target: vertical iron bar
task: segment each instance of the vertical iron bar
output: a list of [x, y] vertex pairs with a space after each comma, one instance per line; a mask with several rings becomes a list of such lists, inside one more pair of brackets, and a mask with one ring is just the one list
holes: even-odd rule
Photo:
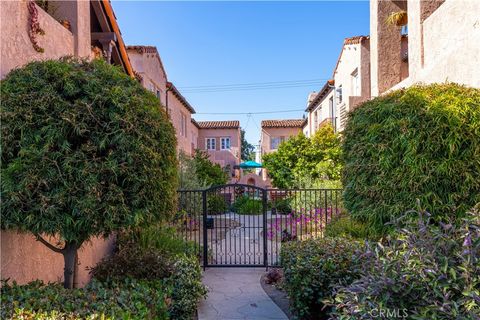
[[207, 229], [207, 192], [205, 189], [203, 192], [202, 190], [202, 195], [203, 215], [203, 268], [205, 272], [205, 270], [208, 264], [208, 250]]
[[268, 250], [267, 241], [267, 192], [266, 190], [262, 190], [263, 210], [263, 235], [264, 255], [264, 264], [267, 270], [268, 270], [268, 255], [267, 248]]

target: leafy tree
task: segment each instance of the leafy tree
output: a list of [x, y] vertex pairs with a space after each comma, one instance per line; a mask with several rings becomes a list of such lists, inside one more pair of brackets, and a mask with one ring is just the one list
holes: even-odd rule
[[[2, 104], [1, 108], [2, 126], [1, 174], [2, 178], [1, 190], [2, 202], [1, 225], [3, 229], [16, 229], [33, 233], [39, 241], [55, 252], [64, 255], [64, 287], [73, 288], [73, 276], [76, 253], [83, 243], [93, 236], [107, 236], [115, 231], [132, 226], [138, 226], [169, 218], [176, 206], [177, 166], [175, 132], [157, 98], [120, 70], [102, 61], [89, 62], [66, 58], [59, 61], [34, 62], [11, 72], [1, 83]], [[44, 235], [59, 237], [62, 243], [52, 244], [44, 239]]]
[[245, 135], [245, 130], [241, 129], [241, 159], [242, 161], [255, 160], [255, 151], [254, 153], [255, 147], [251, 144], [246, 140]]
[[339, 136], [335, 134], [331, 125], [325, 125], [318, 130], [313, 137], [308, 138], [302, 133], [283, 142], [275, 152], [267, 154], [263, 156], [263, 164], [276, 187], [282, 188], [293, 187], [305, 187], [305, 181], [311, 181], [315, 182], [319, 180], [323, 181], [328, 180], [338, 181], [340, 179], [341, 163], [341, 142]]
[[194, 164], [196, 173], [199, 181], [201, 181], [204, 186], [221, 185], [227, 183], [229, 177], [225, 170], [218, 164], [214, 163], [210, 160], [207, 152], [202, 150], [196, 150], [195, 154], [193, 157]]

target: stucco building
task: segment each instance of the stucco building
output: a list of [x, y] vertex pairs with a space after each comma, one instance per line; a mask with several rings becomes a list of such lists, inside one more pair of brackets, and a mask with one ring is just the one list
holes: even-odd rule
[[[390, 90], [406, 87], [416, 83], [454, 82], [474, 87], [480, 87], [480, 67], [478, 55], [480, 51], [480, 1], [460, 0], [407, 0], [403, 1], [383, 0], [370, 0], [370, 9], [371, 84], [372, 96], [377, 96]], [[406, 11], [408, 16], [407, 24], [403, 29], [399, 26], [389, 24], [385, 22], [391, 12]]]
[[192, 122], [197, 126], [198, 132], [198, 149], [206, 151], [209, 155], [211, 161], [218, 164], [224, 168], [228, 169], [231, 177], [233, 178], [238, 174], [234, 167], [240, 164], [241, 158], [241, 140], [240, 123], [236, 120], [231, 121], [204, 121]]
[[[18, 1], [0, 1], [0, 41], [1, 45], [0, 62], [0, 77], [4, 78], [11, 70], [36, 60], [57, 59], [64, 56], [71, 56], [83, 58], [91, 58], [101, 55], [109, 62], [120, 66], [132, 77], [133, 72], [112, 7], [108, 0], [74, 1], [48, 1], [56, 6], [54, 11], [47, 7], [42, 8], [33, 1], [20, 0]], [[63, 255], [54, 252], [39, 242], [29, 233], [18, 233], [13, 230], [1, 230], [1, 277], [14, 280], [21, 284], [37, 279], [47, 282], [54, 281], [63, 281]], [[79, 249], [74, 282], [77, 287], [88, 283], [90, 276], [87, 268], [95, 265], [112, 249], [113, 237], [107, 239], [94, 238]], [[43, 34], [30, 32], [35, 21], [39, 23], [35, 27], [43, 30]], [[53, 245], [59, 239], [48, 238]]]
[[[261, 121], [261, 129], [260, 152], [261, 156], [276, 151], [281, 143], [286, 140], [303, 132], [303, 127], [305, 123], [305, 119], [286, 119], [284, 120], [265, 120]], [[270, 182], [269, 182], [267, 170], [262, 169], [262, 177], [264, 181], [266, 181], [268, 186], [271, 186]]]
[[345, 39], [332, 76], [332, 80], [327, 81], [318, 93], [310, 93], [305, 112], [307, 113], [307, 125], [304, 131], [309, 136], [315, 134], [319, 127], [329, 122], [337, 132], [342, 132], [345, 126], [348, 112], [352, 110], [361, 103], [371, 98], [370, 85], [370, 59], [369, 36], [356, 36]]

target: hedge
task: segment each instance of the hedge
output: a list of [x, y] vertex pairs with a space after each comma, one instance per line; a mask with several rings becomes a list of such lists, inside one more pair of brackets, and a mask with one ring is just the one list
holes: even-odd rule
[[426, 210], [433, 213], [438, 221], [450, 215], [461, 216], [480, 200], [480, 89], [467, 88], [456, 84], [435, 84], [427, 86], [415, 86], [379, 97], [365, 103], [350, 113], [344, 133], [343, 155], [345, 163], [342, 180], [345, 189], [344, 196], [344, 205], [353, 217], [368, 223], [373, 230], [380, 232], [386, 231], [385, 224], [406, 211], [415, 207], [417, 197]]

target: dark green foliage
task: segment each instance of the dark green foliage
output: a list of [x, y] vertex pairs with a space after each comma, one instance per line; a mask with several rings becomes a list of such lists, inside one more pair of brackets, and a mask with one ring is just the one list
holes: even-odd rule
[[1, 286], [1, 299], [0, 318], [5, 319], [29, 319], [48, 320], [81, 319], [168, 319], [168, 297], [171, 289], [158, 281], [152, 281], [148, 282], [126, 279], [122, 281], [105, 283], [94, 280], [84, 288], [68, 290], [57, 284], [49, 284], [45, 285], [39, 280], [22, 286], [3, 282]]
[[271, 208], [274, 209], [275, 209], [276, 213], [283, 214], [288, 214], [292, 213], [292, 209], [291, 202], [292, 202], [290, 198], [286, 198], [282, 199], [277, 199], [271, 202]]
[[295, 241], [283, 243], [281, 251], [281, 262], [284, 272], [284, 288], [289, 296], [292, 310], [298, 319], [317, 319], [322, 318], [320, 314], [326, 315], [329, 310], [322, 310], [325, 306], [323, 300], [331, 298], [335, 287], [344, 284], [348, 284], [359, 277], [359, 266], [362, 262], [359, 254], [361, 245], [354, 241], [341, 238], [310, 239], [303, 241]]
[[[126, 232], [120, 235], [118, 250], [113, 256], [105, 259], [92, 270], [92, 274], [95, 279], [104, 282], [120, 281], [129, 278], [154, 284], [160, 280], [169, 293], [168, 297], [171, 301], [168, 307], [168, 312], [170, 319], [191, 319], [195, 312], [198, 300], [206, 295], [206, 290], [201, 281], [201, 271], [197, 256], [191, 252], [186, 244], [182, 246], [177, 243], [171, 247], [161, 244], [157, 241], [152, 241], [152, 233], [157, 234], [166, 228], [162, 227], [155, 230], [147, 229], [146, 235], [141, 235], [142, 230]], [[166, 240], [169, 236], [168, 231], [162, 238], [170, 243], [180, 241], [177, 237]]]
[[120, 70], [102, 61], [87, 62], [70, 59], [58, 61], [33, 62], [20, 69], [14, 70], [1, 82], [2, 152], [1, 176], [2, 212], [1, 228], [15, 228], [36, 234], [58, 235], [66, 243], [61, 250], [49, 247], [65, 255], [65, 286], [69, 287], [73, 284], [72, 267], [76, 251], [90, 236], [107, 235], [125, 227], [148, 224], [154, 221], [169, 219], [176, 208], [177, 170], [175, 131], [157, 98]]
[[239, 214], [246, 214], [255, 215], [262, 214], [263, 210], [263, 204], [262, 200], [258, 199], [255, 199], [250, 196], [248, 196], [244, 195], [237, 198], [232, 207], [232, 211], [233, 211]]
[[196, 174], [198, 178], [198, 180], [202, 182], [205, 187], [209, 186], [222, 185], [227, 183], [228, 179], [228, 174], [222, 168], [219, 164], [214, 163], [210, 161], [208, 153], [205, 151], [200, 150], [196, 150], [195, 154], [193, 158], [194, 164], [196, 170]]
[[305, 137], [302, 133], [295, 137], [291, 137], [286, 141], [280, 144], [277, 151], [263, 155], [263, 164], [272, 180], [273, 185], [279, 188], [299, 187], [303, 180], [307, 178], [314, 181], [319, 180], [339, 180], [341, 167], [341, 155], [340, 138], [334, 131], [330, 124], [320, 127], [313, 137], [309, 138]]
[[226, 197], [221, 194], [207, 194], [207, 208], [208, 214], [212, 215], [225, 213], [228, 211], [229, 207], [225, 198]]
[[350, 320], [371, 318], [381, 309], [391, 311], [400, 310], [400, 314], [407, 314], [409, 319], [480, 319], [480, 215], [478, 210], [460, 222], [436, 225], [430, 222], [426, 212], [421, 212], [419, 218], [401, 226], [396, 237], [390, 237], [384, 245], [378, 244], [364, 254], [371, 256], [371, 263], [364, 264], [361, 278], [350, 285], [339, 289], [334, 302], [336, 308], [334, 319], [346, 319]]
[[326, 226], [325, 235], [331, 237], [344, 237], [356, 239], [370, 239], [375, 237], [371, 232], [366, 224], [359, 221], [354, 220], [349, 214], [340, 214], [339, 216], [333, 217], [331, 221]]
[[255, 147], [246, 140], [245, 135], [245, 130], [241, 129], [241, 160], [244, 161], [255, 160]]
[[435, 213], [435, 219], [440, 220], [452, 215], [461, 217], [467, 210], [480, 200], [480, 89], [467, 88], [453, 84], [437, 84], [426, 86], [415, 86], [368, 101], [351, 113], [344, 134], [344, 145], [343, 149], [345, 164], [342, 181], [345, 187], [344, 200], [345, 207], [354, 217], [367, 222], [375, 231], [385, 231], [384, 224], [415, 206], [415, 199], [419, 198], [422, 205], [430, 212]]

